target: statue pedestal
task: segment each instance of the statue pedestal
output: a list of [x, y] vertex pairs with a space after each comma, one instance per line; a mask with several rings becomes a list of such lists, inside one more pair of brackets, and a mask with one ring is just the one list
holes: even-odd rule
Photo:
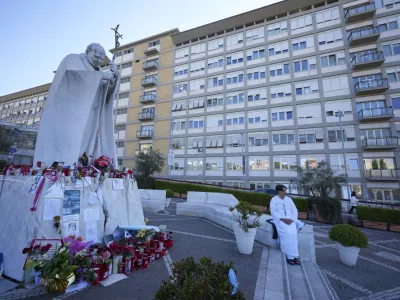
[[64, 233], [63, 212], [64, 190], [80, 190], [80, 211], [78, 219], [79, 225], [79, 235], [85, 238], [86, 232], [86, 225], [84, 214], [86, 209], [99, 209], [99, 219], [97, 222], [97, 241], [103, 241], [104, 235], [111, 234], [119, 226], [145, 225], [142, 207], [136, 182], [131, 179], [117, 179], [123, 182], [123, 189], [113, 190], [113, 178], [106, 179], [98, 190], [102, 190], [99, 199], [93, 204], [89, 203], [89, 194], [97, 189], [98, 181], [88, 177], [84, 187], [62, 186], [60, 182], [53, 184], [45, 183], [37, 203], [36, 211], [29, 210], [33, 204], [34, 195], [30, 194], [29, 190], [36, 177], [32, 176], [0, 176], [0, 250], [4, 255], [4, 274], [18, 281], [23, 280], [23, 267], [26, 256], [22, 254], [23, 248], [28, 247], [31, 241], [36, 238], [55, 239], [60, 238], [52, 221], [43, 221], [43, 214], [46, 199], [60, 199], [60, 205], [61, 227]]

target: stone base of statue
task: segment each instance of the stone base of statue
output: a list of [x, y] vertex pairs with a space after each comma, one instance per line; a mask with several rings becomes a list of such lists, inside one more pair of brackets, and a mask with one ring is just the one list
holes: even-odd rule
[[31, 211], [35, 196], [29, 192], [31, 187], [36, 183], [39, 177], [31, 176], [0, 176], [0, 251], [4, 256], [4, 274], [18, 281], [23, 280], [23, 268], [27, 254], [22, 254], [23, 248], [28, 247], [32, 239], [61, 239], [54, 224], [53, 216], [57, 215], [61, 217], [60, 227], [64, 238], [73, 232], [76, 237], [80, 236], [86, 241], [92, 240], [96, 242], [102, 242], [104, 235], [112, 234], [117, 226], [145, 225], [142, 207], [136, 182], [131, 179], [107, 179], [99, 185], [98, 179], [87, 177], [75, 184], [61, 184], [62, 180], [53, 184], [45, 182], [37, 202], [36, 210]]

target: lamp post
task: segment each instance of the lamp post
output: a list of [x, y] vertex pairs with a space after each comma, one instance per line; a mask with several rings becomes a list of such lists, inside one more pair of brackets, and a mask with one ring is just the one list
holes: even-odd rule
[[[335, 112], [335, 116], [339, 118], [340, 125], [341, 139], [343, 153], [344, 165], [345, 168], [344, 169], [346, 177], [347, 179], [348, 177], [347, 166], [347, 162], [345, 149], [344, 144], [344, 138], [342, 126], [342, 118], [344, 115], [343, 111], [339, 110], [340, 111]], [[349, 201], [351, 196], [350, 187], [348, 183], [349, 182], [346, 182], [348, 197]]]
[[244, 150], [244, 133], [241, 133], [242, 147], [242, 161], [243, 167], [242, 176], [243, 186], [245, 189], [245, 173], [246, 168]]

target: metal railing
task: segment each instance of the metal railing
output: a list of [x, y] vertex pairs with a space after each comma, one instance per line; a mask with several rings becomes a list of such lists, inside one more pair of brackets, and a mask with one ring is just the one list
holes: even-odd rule
[[156, 60], [150, 60], [152, 61], [148, 61], [144, 62], [142, 67], [144, 68], [142, 69], [149, 68], [157, 68], [158, 66], [158, 61]]
[[374, 108], [366, 109], [361, 109], [358, 113], [358, 120], [362, 119], [363, 118], [370, 117], [389, 116], [393, 115], [393, 108], [391, 107], [378, 107]]
[[137, 137], [152, 137], [154, 132], [151, 130], [139, 130], [141, 131], [137, 131]]
[[376, 10], [376, 8], [375, 3], [370, 3], [368, 4], [348, 9], [345, 12], [345, 19], [347, 20], [349, 17], [360, 14], [375, 10]]
[[350, 34], [348, 38], [349, 44], [355, 39], [360, 39], [358, 38], [366, 37], [374, 35], [381, 33], [380, 32], [378, 27], [363, 27], [365, 28], [357, 29], [353, 30]]
[[152, 93], [150, 94], [144, 94], [140, 96], [140, 101], [155, 101], [157, 97], [155, 93], [154, 94]]
[[141, 82], [143, 84], [141, 85], [152, 84], [156, 84], [157, 82], [157, 77], [155, 76], [148, 76], [144, 78], [143, 78]]
[[352, 58], [351, 63], [352, 69], [357, 64], [359, 64], [376, 61], [384, 60], [384, 56], [383, 52], [377, 52], [375, 53], [374, 53], [358, 55], [358, 53], [355, 53], [355, 56]]
[[357, 93], [360, 91], [362, 91], [377, 88], [384, 88], [389, 87], [389, 84], [387, 79], [377, 79], [373, 80], [369, 80], [365, 82], [357, 82], [355, 86], [354, 85], [355, 91]]
[[384, 137], [382, 138], [366, 138], [362, 140], [362, 147], [376, 147], [383, 146], [381, 147], [392, 146], [399, 146], [398, 137]]
[[142, 112], [138, 114], [138, 119], [154, 119], [154, 112]]
[[383, 178], [392, 177], [396, 177], [396, 169], [371, 169], [369, 170], [365, 170], [365, 176], [368, 177], [379, 177]]

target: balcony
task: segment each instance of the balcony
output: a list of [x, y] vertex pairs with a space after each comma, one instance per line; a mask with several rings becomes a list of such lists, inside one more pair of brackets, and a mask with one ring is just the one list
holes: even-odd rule
[[369, 80], [365, 82], [358, 82], [355, 86], [355, 94], [358, 96], [370, 95], [382, 93], [389, 89], [389, 84], [387, 79], [378, 79], [374, 80]]
[[360, 122], [371, 121], [369, 120], [377, 121], [388, 120], [394, 117], [393, 108], [391, 107], [376, 107], [378, 108], [365, 109], [361, 109], [358, 113], [358, 119]]
[[159, 53], [159, 51], [158, 47], [149, 47], [148, 49], [144, 51], [144, 54], [147, 56], [151, 56]]
[[369, 54], [363, 55], [358, 55], [358, 53], [355, 53], [355, 55], [351, 61], [351, 65], [353, 70], [357, 70], [371, 68], [377, 67], [381, 65], [382, 65], [385, 60], [385, 58], [383, 54], [383, 52], [378, 52], [376, 53]]
[[149, 152], [153, 150], [151, 149], [138, 149], [140, 150], [135, 150], [135, 155], [139, 155], [141, 153], [146, 154], [151, 153]]
[[370, 3], [368, 4], [351, 8], [346, 10], [345, 13], [345, 17], [346, 23], [350, 23], [365, 20], [372, 18], [375, 14], [376, 12], [376, 8], [375, 3]]
[[400, 179], [397, 175], [397, 170], [395, 169], [377, 169], [373, 170], [365, 170], [365, 176], [367, 180], [374, 181], [397, 181]]
[[153, 137], [153, 131], [151, 130], [139, 130], [141, 131], [137, 131], [137, 138], [142, 139], [148, 139]]
[[383, 138], [367, 138], [363, 140], [362, 141], [362, 146], [364, 150], [386, 150], [384, 149], [390, 150], [395, 149], [399, 147], [398, 137], [387, 137]]
[[152, 87], [156, 86], [157, 82], [157, 77], [155, 76], [146, 76], [146, 77], [142, 79], [141, 84], [142, 86], [146, 88], [147, 87]]
[[350, 34], [348, 38], [349, 46], [355, 46], [363, 44], [376, 42], [380, 36], [380, 32], [378, 27], [364, 27], [366, 28], [357, 29], [353, 30]]
[[142, 121], [147, 120], [153, 120], [154, 118], [154, 112], [142, 112], [138, 114], [138, 119]]
[[156, 70], [158, 67], [158, 61], [156, 60], [149, 60], [151, 61], [147, 61], [143, 63], [142, 67], [144, 71], [149, 71]]
[[142, 104], [149, 103], [153, 103], [155, 102], [157, 97], [155, 93], [147, 93], [149, 94], [144, 94], [140, 96], [140, 101]]

